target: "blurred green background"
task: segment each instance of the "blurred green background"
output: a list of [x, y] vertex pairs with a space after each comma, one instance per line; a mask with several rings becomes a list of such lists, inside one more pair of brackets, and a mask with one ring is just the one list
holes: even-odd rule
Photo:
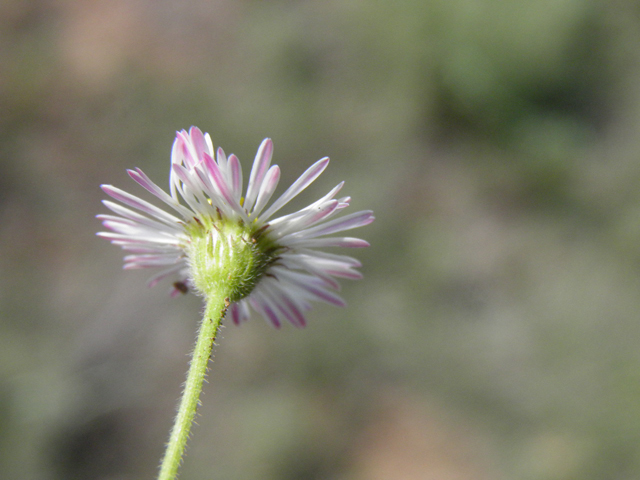
[[259, 317], [240, 327], [224, 328], [180, 479], [343, 480], [621, 480], [640, 479], [640, 12], [637, 2], [584, 0], [270, 1], [2, 1], [0, 10], [0, 477], [11, 480], [153, 479], [172, 420], [200, 315], [200, 300], [192, 296], [169, 299], [167, 283], [147, 290], [148, 271], [122, 272], [121, 251], [96, 237], [102, 182], [145, 196], [124, 170], [138, 166], [165, 187], [174, 132], [195, 125], [211, 133], [214, 143], [239, 156], [247, 173], [261, 139], [271, 136], [283, 175], [280, 192], [317, 158], [331, 156], [331, 167], [291, 208], [305, 206], [343, 179], [355, 210], [373, 208], [378, 220], [358, 233], [373, 245], [355, 253], [363, 262], [364, 281], [343, 283], [348, 309], [319, 305], [310, 315], [308, 328], [273, 330]]

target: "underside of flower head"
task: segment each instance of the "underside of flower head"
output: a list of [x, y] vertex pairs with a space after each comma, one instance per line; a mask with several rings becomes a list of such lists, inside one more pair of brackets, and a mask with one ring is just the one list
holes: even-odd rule
[[278, 254], [283, 250], [264, 233], [264, 229], [260, 230], [242, 220], [220, 217], [194, 221], [186, 227], [190, 235], [190, 241], [185, 249], [191, 273], [190, 282], [194, 289], [208, 298], [221, 291], [228, 297], [230, 302], [237, 302], [250, 295], [261, 278], [278, 259]]
[[175, 278], [173, 295], [192, 289], [206, 297], [224, 291], [231, 303], [229, 312], [233, 322], [238, 323], [249, 318], [251, 309], [256, 310], [278, 328], [284, 319], [297, 326], [304, 326], [306, 322], [304, 312], [310, 309], [310, 301], [322, 301], [341, 306], [345, 303], [335, 292], [340, 289], [336, 278], [358, 279], [362, 276], [356, 269], [362, 265], [354, 258], [318, 250], [325, 247], [365, 247], [369, 243], [356, 238], [330, 235], [368, 224], [374, 220], [371, 210], [336, 216], [349, 205], [350, 197], [335, 198], [344, 183], [339, 184], [317, 201], [296, 212], [273, 218], [276, 213], [315, 180], [329, 164], [329, 158], [323, 158], [311, 166], [279, 197], [267, 207], [280, 179], [279, 167], [271, 164], [274, 143], [266, 138], [258, 149], [243, 198], [243, 174], [236, 155], [227, 156], [220, 147], [215, 153], [210, 136], [193, 127], [188, 131], [178, 132], [172, 148], [169, 193], [161, 189], [139, 169], [127, 171], [135, 181], [176, 212], [169, 213], [148, 202], [110, 185], [102, 185], [103, 190], [119, 203], [108, 200], [103, 202], [115, 215], [98, 215], [109, 232], [98, 233], [131, 253], [124, 258], [126, 269], [158, 267], [162, 270], [149, 280], [151, 286], [168, 277]]

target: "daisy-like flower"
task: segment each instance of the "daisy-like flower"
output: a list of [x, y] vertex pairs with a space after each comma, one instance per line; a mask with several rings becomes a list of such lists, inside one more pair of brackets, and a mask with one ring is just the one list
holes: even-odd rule
[[280, 179], [279, 167], [271, 164], [274, 143], [266, 138], [258, 148], [244, 198], [242, 172], [239, 160], [235, 155], [226, 156], [220, 147], [215, 154], [210, 136], [193, 127], [177, 133], [171, 154], [170, 193], [166, 193], [137, 168], [127, 172], [135, 181], [172, 209], [171, 213], [111, 185], [103, 185], [102, 189], [120, 204], [109, 200], [103, 202], [115, 215], [98, 215], [109, 232], [97, 233], [131, 253], [124, 258], [124, 269], [161, 268], [149, 281], [150, 287], [169, 276], [174, 280], [172, 295], [193, 290], [207, 299], [223, 292], [228, 297], [230, 317], [236, 325], [249, 318], [252, 308], [278, 328], [285, 319], [297, 327], [305, 326], [305, 312], [310, 309], [310, 301], [322, 301], [343, 307], [345, 301], [335, 292], [340, 289], [336, 278], [360, 279], [361, 275], [356, 269], [362, 265], [354, 258], [317, 249], [327, 247], [366, 247], [369, 243], [357, 238], [331, 235], [368, 224], [374, 220], [371, 210], [338, 216], [349, 204], [350, 197], [335, 198], [345, 182], [340, 183], [320, 199], [299, 211], [274, 218], [275, 214], [316, 179], [328, 165], [329, 159], [323, 158], [311, 166], [276, 200], [267, 207]]

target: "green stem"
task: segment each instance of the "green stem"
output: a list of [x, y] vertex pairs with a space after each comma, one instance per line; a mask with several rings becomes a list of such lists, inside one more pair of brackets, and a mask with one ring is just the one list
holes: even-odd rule
[[177, 476], [178, 469], [185, 450], [191, 427], [195, 416], [204, 379], [214, 343], [217, 331], [226, 313], [229, 299], [208, 298], [205, 311], [193, 354], [178, 412], [163, 459], [158, 480], [174, 480]]

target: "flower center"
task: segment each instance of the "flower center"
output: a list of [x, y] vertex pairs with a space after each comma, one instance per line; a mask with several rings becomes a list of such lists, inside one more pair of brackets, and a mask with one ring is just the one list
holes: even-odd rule
[[233, 303], [249, 295], [272, 263], [277, 260], [282, 248], [269, 238], [265, 228], [252, 228], [239, 220], [200, 218], [186, 226], [191, 240], [185, 249], [189, 259], [191, 279], [195, 288], [207, 298], [213, 295], [219, 295], [222, 291]]

